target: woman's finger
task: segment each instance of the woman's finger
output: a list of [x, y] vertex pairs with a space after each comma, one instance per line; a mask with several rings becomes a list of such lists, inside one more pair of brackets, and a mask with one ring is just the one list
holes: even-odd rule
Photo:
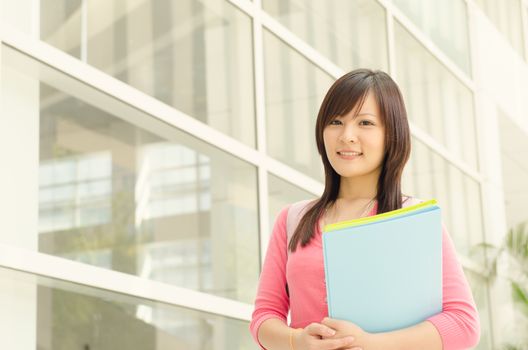
[[354, 345], [355, 338], [352, 336], [348, 336], [346, 337], [335, 339], [327, 339], [321, 340], [321, 349], [330, 349], [332, 350], [345, 348], [347, 349]]
[[310, 335], [316, 335], [329, 337], [335, 335], [335, 330], [327, 326], [323, 325], [319, 323], [313, 323], [306, 327], [306, 329]]

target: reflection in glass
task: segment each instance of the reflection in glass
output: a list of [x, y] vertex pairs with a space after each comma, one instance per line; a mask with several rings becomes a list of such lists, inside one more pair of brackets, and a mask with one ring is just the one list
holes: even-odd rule
[[64, 51], [77, 58], [81, 58], [81, 48], [82, 16], [82, 4], [83, 0], [64, 0], [62, 1], [51, 1], [43, 3], [40, 7], [41, 14], [40, 17], [40, 39]]
[[456, 157], [465, 162], [478, 171], [476, 139], [475, 133], [476, 128], [472, 92], [458, 80], [430, 53], [420, 44], [397, 22], [395, 22], [395, 43], [396, 49], [397, 79], [403, 93], [410, 121], [441, 144]]
[[528, 163], [528, 139], [522, 129], [505, 114], [499, 110], [498, 116], [500, 137], [501, 165], [502, 171], [502, 183], [504, 191], [507, 226], [509, 228], [513, 227], [523, 222], [528, 222], [528, 212], [525, 207], [528, 202]]
[[[36, 327], [36, 343], [33, 348], [41, 350], [69, 350], [73, 349], [92, 350], [111, 350], [120, 349], [137, 350], [154, 349], [158, 350], [191, 349], [204, 350], [211, 349], [254, 349], [254, 344], [248, 331], [248, 322], [237, 320], [193, 310], [70, 283], [32, 275], [0, 267], [0, 285], [10, 285], [21, 293], [3, 296], [3, 301], [13, 305], [14, 317], [31, 318], [36, 317], [36, 324], [31, 324], [30, 328]], [[18, 327], [28, 330], [28, 326], [21, 323]], [[23, 336], [22, 332], [15, 332], [12, 336]], [[0, 346], [7, 340], [1, 339]], [[32, 309], [26, 306], [34, 305]]]
[[467, 74], [471, 77], [468, 27], [467, 20], [468, 20], [466, 4], [464, 0], [427, 1], [413, 0], [394, 0], [395, 4], [451, 59]]
[[385, 13], [383, 7], [375, 0], [358, 0], [354, 1], [342, 0], [312, 1], [300, 0], [262, 0], [263, 8], [283, 25], [319, 52], [345, 70], [350, 70], [361, 67], [366, 67], [388, 71], [388, 62]]
[[2, 53], [2, 73], [8, 72], [18, 79], [33, 82], [41, 93], [25, 96], [23, 91], [14, 89], [17, 81], [13, 78], [9, 82], [24, 104], [34, 106], [35, 120], [40, 120], [39, 232], [38, 243], [39, 251], [118, 271], [246, 302], [253, 302], [258, 275], [258, 230], [256, 168], [218, 149], [115, 100], [4, 46]]
[[[213, 0], [205, 2], [193, 0], [123, 0], [118, 3], [111, 1], [85, 1], [86, 35], [82, 44], [89, 64], [139, 90], [237, 139], [251, 147], [255, 146], [255, 135], [251, 19], [227, 1]], [[42, 34], [42, 39], [63, 50], [75, 55], [80, 41], [80, 31], [71, 27], [80, 21], [81, 7], [67, 1], [59, 1], [53, 7], [41, 6], [41, 21], [45, 30]]]
[[328, 89], [334, 81], [331, 77], [318, 68], [268, 31], [264, 31], [265, 85], [267, 140], [268, 153], [273, 157], [317, 180], [323, 181], [324, 177], [322, 162], [317, 150], [315, 139], [315, 124], [319, 107]]
[[524, 44], [522, 16], [522, 11], [525, 11], [522, 0], [510, 0], [506, 1], [486, 0], [475, 0], [475, 2], [503, 35], [513, 48], [522, 57], [524, 57]]
[[39, 231], [44, 232], [68, 229], [99, 224], [109, 223], [111, 216], [111, 159], [109, 151], [100, 153], [46, 160], [41, 162], [39, 173], [40, 177], [39, 186], [39, 218]]
[[480, 243], [484, 240], [484, 234], [482, 222], [482, 210], [480, 188], [478, 183], [419, 141], [413, 137], [411, 157], [404, 171], [402, 185], [404, 193], [408, 193], [422, 199], [436, 198], [442, 210], [442, 219], [454, 242], [459, 253], [469, 256], [469, 251], [473, 245]]

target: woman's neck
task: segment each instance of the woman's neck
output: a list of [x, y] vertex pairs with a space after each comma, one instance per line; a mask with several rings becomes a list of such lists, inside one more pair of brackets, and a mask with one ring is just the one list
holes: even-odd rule
[[352, 202], [364, 200], [370, 200], [376, 197], [377, 191], [378, 180], [378, 176], [374, 176], [377, 174], [370, 174], [365, 176], [349, 178], [341, 177], [339, 191], [337, 199], [346, 202]]

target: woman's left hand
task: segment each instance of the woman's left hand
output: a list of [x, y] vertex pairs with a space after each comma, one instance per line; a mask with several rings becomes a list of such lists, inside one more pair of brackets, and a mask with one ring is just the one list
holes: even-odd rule
[[326, 317], [319, 323], [321, 323], [335, 330], [336, 334], [332, 336], [328, 337], [323, 337], [323, 339], [333, 338], [337, 337], [338, 338], [346, 336], [353, 336], [355, 339], [354, 344], [349, 348], [356, 350], [362, 349], [363, 350], [368, 350], [373, 349], [373, 334], [367, 332], [355, 324], [344, 320], [333, 319]]

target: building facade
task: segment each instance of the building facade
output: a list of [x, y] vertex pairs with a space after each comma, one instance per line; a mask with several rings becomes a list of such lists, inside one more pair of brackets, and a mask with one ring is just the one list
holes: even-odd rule
[[292, 201], [320, 196], [323, 189], [323, 169], [313, 138], [318, 107], [332, 82], [347, 71], [362, 67], [385, 70], [396, 80], [404, 95], [412, 130], [412, 155], [403, 175], [403, 192], [422, 198], [436, 198], [443, 209], [443, 219], [455, 243], [480, 312], [482, 332], [478, 349], [500, 349], [507, 345], [527, 346], [528, 322], [511, 280], [515, 268], [509, 259], [501, 259], [497, 276], [488, 275], [494, 250], [478, 248], [484, 243], [500, 246], [508, 230], [528, 220], [525, 204], [528, 200], [528, 16], [528, 0], [458, 0], [436, 1], [400, 0], [199, 0], [53, 0], [1, 0], [0, 25], [0, 151], [4, 166], [0, 174], [1, 211], [0, 220], [0, 345], [6, 349], [257, 349], [248, 330], [261, 265], [278, 210]]

